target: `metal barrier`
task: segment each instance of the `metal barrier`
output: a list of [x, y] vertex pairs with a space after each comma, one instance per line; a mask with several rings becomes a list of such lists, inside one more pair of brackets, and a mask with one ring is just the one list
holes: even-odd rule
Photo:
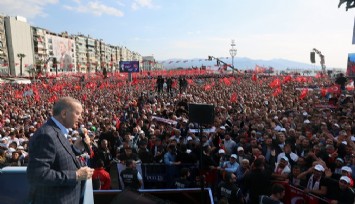
[[[188, 168], [191, 174], [189, 179], [195, 180], [196, 176], [198, 176], [198, 165], [194, 164], [167, 165], [158, 163], [149, 163], [145, 164], [137, 164], [136, 168], [141, 174], [143, 178], [144, 189], [157, 189], [172, 188], [172, 182], [175, 178], [179, 177], [181, 169], [184, 168]], [[117, 170], [118, 176], [121, 171], [125, 169], [125, 165], [118, 163], [117, 166]], [[119, 176], [120, 185], [120, 189], [122, 189], [123, 183]]]

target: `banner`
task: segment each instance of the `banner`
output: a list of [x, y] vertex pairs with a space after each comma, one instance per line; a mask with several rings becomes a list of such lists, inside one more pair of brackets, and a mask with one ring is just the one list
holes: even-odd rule
[[288, 185], [289, 189], [287, 195], [285, 195], [284, 202], [285, 200], [285, 204], [306, 204], [304, 203], [311, 204], [324, 204], [328, 203], [327, 201], [323, 199], [312, 194], [306, 193], [302, 190], [290, 185]]
[[120, 68], [120, 72], [125, 72], [130, 73], [135, 72], [135, 73], [139, 72], [139, 61], [120, 61], [119, 64]]
[[347, 76], [350, 77], [355, 77], [355, 53], [350, 53], [348, 54], [347, 69]]

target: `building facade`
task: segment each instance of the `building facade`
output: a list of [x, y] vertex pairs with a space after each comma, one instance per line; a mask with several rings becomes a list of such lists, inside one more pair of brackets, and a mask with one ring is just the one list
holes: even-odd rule
[[87, 70], [90, 74], [90, 72], [94, 72], [97, 71], [97, 67], [99, 63], [99, 60], [96, 49], [96, 40], [89, 36], [86, 38], [87, 54], [87, 62], [88, 68]]
[[46, 33], [47, 31], [45, 29], [37, 27], [33, 27], [31, 28], [33, 37], [34, 53], [34, 71], [37, 73], [46, 73], [47, 67], [47, 62], [49, 54], [47, 49], [46, 42]]
[[9, 63], [9, 70], [10, 75], [15, 76], [31, 76], [29, 71], [34, 65], [34, 50], [31, 30], [31, 26], [27, 22], [26, 18], [20, 16], [12, 17], [6, 16], [5, 21], [6, 39], [8, 51]]
[[139, 53], [131, 51], [125, 47], [111, 45], [104, 42], [102, 39], [98, 40], [81, 34], [75, 35], [70, 35], [66, 32], [60, 33], [54, 33], [43, 28], [30, 26], [25, 18], [21, 17], [0, 16], [0, 75], [9, 74], [15, 76], [31, 76], [39, 73], [46, 74], [51, 74], [63, 72], [78, 72], [87, 73], [101, 71], [105, 68], [109, 72], [115, 72], [119, 70], [119, 61], [139, 61], [142, 68], [142, 57]]
[[76, 56], [77, 66], [77, 68], [79, 72], [83, 72], [83, 73], [91, 71], [89, 69], [90, 66], [88, 62], [88, 58], [87, 43], [87, 37], [83, 35], [78, 35], [76, 36], [75, 37]]
[[142, 66], [144, 71], [150, 71], [159, 70], [163, 70], [164, 68], [163, 64], [158, 62], [155, 60], [154, 56], [146, 56], [142, 57]]
[[5, 16], [0, 15], [0, 75], [5, 75], [9, 74], [9, 62], [7, 45], [6, 41], [5, 24]]

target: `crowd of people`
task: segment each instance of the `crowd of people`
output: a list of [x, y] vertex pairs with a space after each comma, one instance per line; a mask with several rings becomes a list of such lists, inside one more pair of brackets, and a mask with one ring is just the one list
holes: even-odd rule
[[[95, 168], [93, 178], [100, 180], [98, 189], [112, 189], [113, 173], [116, 163], [125, 164], [135, 175], [134, 184], [124, 183], [134, 188], [142, 186], [142, 176], [134, 170], [137, 163], [146, 164], [166, 164], [168, 172], [166, 187], [180, 188], [205, 186], [212, 187], [214, 195], [218, 200], [226, 200], [230, 203], [259, 203], [260, 195], [265, 200], [282, 200], [282, 186], [271, 187], [271, 181], [287, 183], [302, 189], [306, 192], [329, 199], [331, 203], [353, 203], [354, 197], [353, 188], [355, 175], [355, 149], [354, 96], [353, 87], [345, 87], [349, 80], [336, 80], [323, 75], [316, 77], [295, 75], [269, 76], [255, 74], [249, 75], [239, 74], [205, 74], [185, 76], [136, 77], [130, 82], [121, 76], [111, 76], [104, 78], [100, 76], [68, 77], [38, 81], [28, 85], [2, 84], [0, 108], [0, 168], [6, 166], [26, 166], [28, 162], [28, 146], [32, 136], [52, 115], [53, 104], [61, 97], [70, 96], [79, 100], [83, 105], [83, 112], [79, 126], [68, 130], [67, 138], [72, 145], [81, 138], [79, 128], [85, 128], [90, 139], [90, 147], [92, 151], [81, 156], [88, 166]], [[189, 122], [189, 103], [205, 103], [214, 105], [214, 124], [203, 124], [203, 130], [200, 135], [198, 124]], [[187, 168], [179, 168], [184, 164], [200, 164], [198, 175], [203, 175], [192, 179], [192, 172]]]

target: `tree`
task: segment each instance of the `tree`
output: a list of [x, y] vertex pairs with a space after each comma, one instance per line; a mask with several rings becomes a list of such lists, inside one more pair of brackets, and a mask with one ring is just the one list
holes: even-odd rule
[[23, 76], [22, 61], [22, 59], [26, 57], [26, 55], [22, 53], [18, 53], [17, 56], [18, 57], [20, 58], [20, 76]]

